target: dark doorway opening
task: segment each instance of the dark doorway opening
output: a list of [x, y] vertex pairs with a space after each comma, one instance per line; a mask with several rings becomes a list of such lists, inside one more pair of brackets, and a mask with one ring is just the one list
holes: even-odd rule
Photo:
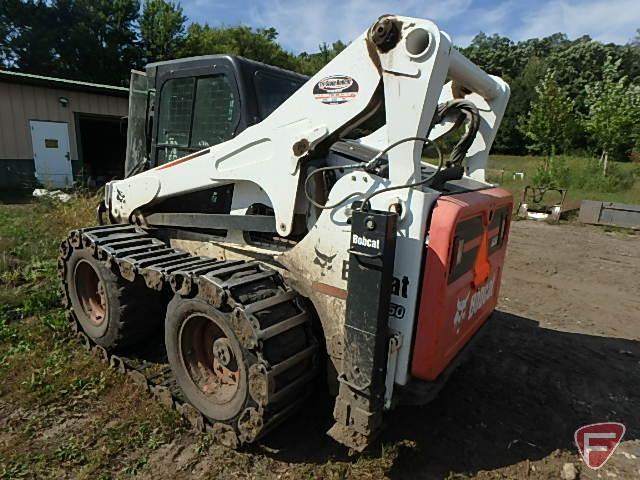
[[83, 168], [83, 175], [90, 186], [100, 186], [113, 179], [120, 179], [124, 177], [124, 167], [126, 152], [126, 131], [121, 131], [120, 118], [107, 116], [99, 116], [79, 115], [77, 119], [78, 137], [78, 146]]

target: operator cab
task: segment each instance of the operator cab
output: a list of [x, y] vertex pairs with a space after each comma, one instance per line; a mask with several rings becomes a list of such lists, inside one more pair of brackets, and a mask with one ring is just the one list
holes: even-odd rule
[[263, 120], [307, 81], [308, 77], [286, 70], [236, 56], [220, 55], [208, 55], [153, 63], [146, 66], [145, 72], [133, 71], [131, 75], [127, 139], [127, 155], [125, 165], [125, 176], [129, 177], [144, 170], [158, 166], [219, 143], [229, 140], [250, 126]]

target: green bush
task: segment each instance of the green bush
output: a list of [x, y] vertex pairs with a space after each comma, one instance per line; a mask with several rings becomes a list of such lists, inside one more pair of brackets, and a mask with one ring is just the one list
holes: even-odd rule
[[532, 177], [532, 182], [535, 186], [551, 188], [567, 188], [606, 193], [613, 193], [628, 190], [633, 188], [635, 180], [640, 177], [640, 165], [629, 168], [612, 161], [608, 164], [606, 177], [603, 173], [603, 165], [593, 158], [587, 161], [568, 163], [564, 155], [540, 160]]
[[629, 189], [633, 186], [635, 179], [638, 174], [637, 170], [631, 171], [624, 171], [616, 164], [612, 162], [608, 164], [606, 177], [603, 173], [603, 169], [602, 165], [595, 161], [588, 161], [586, 165], [575, 174], [572, 183], [576, 188], [601, 192], [616, 192]]
[[568, 187], [571, 182], [571, 171], [564, 158], [565, 157], [555, 157], [542, 161], [538, 166], [532, 180], [533, 184], [537, 186], [548, 187]]

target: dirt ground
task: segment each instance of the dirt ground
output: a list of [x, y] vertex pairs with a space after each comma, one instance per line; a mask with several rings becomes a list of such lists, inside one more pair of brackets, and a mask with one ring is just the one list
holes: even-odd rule
[[[380, 445], [361, 457], [348, 457], [347, 452], [324, 434], [331, 424], [331, 401], [319, 394], [294, 419], [245, 452], [232, 452], [206, 443], [201, 434], [180, 431], [160, 447], [146, 452], [144, 468], [125, 476], [150, 479], [199, 478], [369, 478], [416, 479], [559, 479], [567, 463], [574, 465], [577, 479], [640, 478], [640, 235], [572, 224], [558, 225], [522, 221], [513, 223], [499, 308], [485, 336], [478, 342], [475, 354], [457, 370], [435, 401], [423, 407], [402, 407], [387, 415], [387, 424]], [[576, 427], [602, 421], [620, 421], [628, 428], [623, 443], [604, 468], [594, 473], [582, 465], [572, 440]], [[96, 405], [71, 415], [61, 411], [57, 420], [39, 434], [41, 442], [69, 430], [83, 431], [101, 405]], [[0, 444], [13, 441], [8, 428], [39, 412], [25, 412], [0, 401]], [[58, 470], [56, 478], [77, 478], [75, 472]]]

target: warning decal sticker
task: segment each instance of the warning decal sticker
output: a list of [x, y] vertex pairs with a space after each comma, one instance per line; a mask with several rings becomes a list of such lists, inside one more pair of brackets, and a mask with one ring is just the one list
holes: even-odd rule
[[330, 105], [342, 104], [350, 101], [356, 98], [359, 88], [357, 81], [351, 77], [343, 75], [333, 75], [335, 76], [326, 77], [322, 79], [314, 86], [313, 93], [315, 99], [325, 104]]

